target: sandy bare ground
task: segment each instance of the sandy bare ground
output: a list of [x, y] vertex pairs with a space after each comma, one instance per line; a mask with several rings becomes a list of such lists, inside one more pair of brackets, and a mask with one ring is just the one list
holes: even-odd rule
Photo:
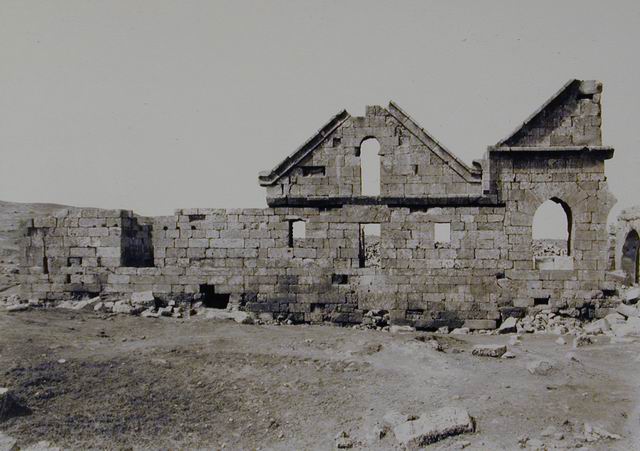
[[[391, 432], [381, 439], [372, 436], [385, 414], [391, 411], [414, 415], [452, 404], [465, 407], [477, 422], [477, 433], [452, 437], [432, 445], [428, 449], [457, 449], [465, 440], [471, 443], [464, 449], [491, 450], [515, 450], [521, 436], [542, 440], [549, 449], [640, 449], [638, 398], [640, 381], [639, 342], [613, 344], [603, 336], [595, 344], [574, 350], [579, 362], [564, 358], [572, 346], [555, 344], [556, 336], [527, 335], [520, 345], [509, 347], [517, 358], [508, 360], [471, 356], [471, 347], [477, 343], [507, 343], [509, 336], [437, 336], [445, 351], [440, 352], [418, 338], [426, 334], [414, 333], [398, 334], [324, 326], [258, 326], [200, 319], [154, 319], [52, 310], [0, 313], [0, 386], [10, 387], [33, 410], [32, 414], [0, 423], [0, 430], [18, 439], [22, 446], [44, 439], [64, 448], [153, 449], [163, 448], [254, 449], [333, 449], [337, 433], [347, 431], [355, 449], [401, 449]], [[620, 440], [599, 440], [588, 444], [582, 439], [585, 421], [622, 436]], [[555, 365], [551, 375], [538, 376], [528, 373], [526, 363], [542, 358]], [[564, 438], [541, 437], [542, 430], [554, 425]]]

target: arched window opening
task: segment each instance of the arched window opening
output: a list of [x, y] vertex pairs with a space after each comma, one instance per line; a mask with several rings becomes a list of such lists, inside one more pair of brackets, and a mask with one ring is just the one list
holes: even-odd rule
[[569, 206], [558, 198], [551, 198], [542, 204], [535, 212], [532, 227], [532, 249], [533, 255], [539, 269], [573, 269], [573, 262], [571, 258], [571, 245], [572, 215]]
[[631, 230], [627, 235], [622, 249], [621, 268], [626, 274], [626, 284], [629, 285], [637, 284], [639, 280], [640, 265], [639, 254], [640, 238], [636, 230]]
[[358, 151], [358, 156], [360, 157], [361, 169], [361, 194], [364, 196], [380, 196], [380, 175], [381, 169], [379, 152], [380, 150], [380, 144], [376, 138], [366, 138], [362, 142]]

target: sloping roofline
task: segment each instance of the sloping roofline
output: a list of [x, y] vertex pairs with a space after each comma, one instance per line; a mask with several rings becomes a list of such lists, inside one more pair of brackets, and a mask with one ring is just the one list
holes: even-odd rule
[[[260, 172], [259, 177], [260, 186], [269, 186], [274, 184], [302, 161], [333, 133], [339, 127], [351, 116], [345, 109], [334, 116], [315, 134], [271, 170]], [[453, 170], [468, 182], [480, 182], [480, 172], [468, 166], [423, 129], [406, 113], [394, 102], [389, 102], [388, 113], [397, 120], [405, 128], [437, 155]]]
[[264, 171], [259, 173], [259, 182], [261, 186], [269, 186], [274, 184], [284, 175], [303, 160], [343, 123], [351, 116], [345, 109], [334, 116], [315, 134], [305, 142], [270, 171]]
[[479, 182], [480, 173], [468, 166], [461, 160], [418, 125], [416, 121], [399, 107], [398, 105], [391, 101], [388, 108], [389, 113], [419, 140], [438, 156], [453, 170], [467, 182]]
[[547, 109], [551, 107], [566, 93], [575, 86], [577, 88], [581, 81], [577, 79], [570, 79], [554, 94], [529, 116], [507, 137], [501, 140], [492, 147], [497, 147], [508, 146], [507, 142], [515, 137], [526, 128], [525, 127], [535, 120]]

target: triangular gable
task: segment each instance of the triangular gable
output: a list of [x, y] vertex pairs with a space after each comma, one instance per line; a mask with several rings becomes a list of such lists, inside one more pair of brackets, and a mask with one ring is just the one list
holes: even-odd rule
[[259, 174], [259, 182], [261, 186], [266, 186], [273, 185], [279, 179], [295, 167], [316, 149], [320, 145], [338, 128], [350, 117], [349, 113], [344, 109], [332, 118], [310, 138], [291, 154], [270, 171], [264, 171]]
[[472, 169], [418, 125], [415, 121], [396, 104], [390, 101], [388, 108], [389, 113], [399, 122], [420, 141], [439, 157], [454, 171], [466, 181], [471, 182], [479, 182], [480, 172]]
[[[601, 83], [594, 81], [584, 81], [572, 79], [537, 109], [519, 126], [507, 137], [497, 143], [494, 147], [555, 147], [575, 145], [597, 146], [601, 144], [600, 127], [599, 122], [584, 122], [588, 119], [600, 116], [599, 96], [594, 100], [595, 95], [600, 93]], [[582, 104], [587, 103], [589, 108], [585, 108]], [[582, 123], [578, 120], [573, 119], [582, 119]]]

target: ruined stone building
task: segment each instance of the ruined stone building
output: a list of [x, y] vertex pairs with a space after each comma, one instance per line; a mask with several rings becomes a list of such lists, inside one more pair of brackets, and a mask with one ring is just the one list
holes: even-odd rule
[[[388, 310], [392, 323], [412, 324], [425, 329], [466, 324], [470, 328], [493, 328], [503, 312], [543, 305], [552, 308], [579, 308], [607, 286], [606, 274], [610, 267], [607, 218], [615, 199], [606, 186], [605, 161], [613, 157], [613, 148], [601, 145], [601, 83], [593, 81], [570, 80], [508, 137], [488, 148], [483, 158], [468, 166], [434, 138], [397, 105], [367, 107], [365, 117], [354, 117], [344, 110], [329, 120], [316, 134], [272, 169], [259, 175], [259, 183], [267, 190], [267, 209], [181, 209], [171, 216], [141, 217], [130, 212], [89, 209], [68, 210], [63, 215], [33, 220], [25, 234], [25, 261], [22, 270], [24, 295], [44, 299], [78, 298], [95, 294], [123, 294], [151, 289], [157, 299], [186, 301], [200, 296], [207, 305], [223, 307], [230, 303], [253, 312], [269, 312], [298, 321], [359, 323], [368, 310]], [[560, 205], [567, 217], [567, 239], [559, 244], [562, 251], [539, 256], [533, 249], [532, 224], [537, 209], [548, 199]], [[361, 160], [366, 157], [379, 158], [379, 190], [363, 193]], [[365, 155], [363, 144], [373, 139], [380, 146], [377, 155]]]

